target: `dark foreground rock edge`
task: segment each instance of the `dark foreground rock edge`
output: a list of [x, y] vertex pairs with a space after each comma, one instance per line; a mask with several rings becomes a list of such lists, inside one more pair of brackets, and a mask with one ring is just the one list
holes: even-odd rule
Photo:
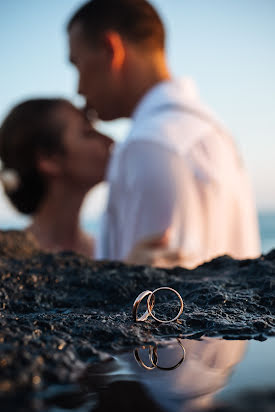
[[[264, 339], [275, 334], [275, 250], [255, 260], [238, 261], [226, 256], [216, 259], [193, 270], [187, 270], [179, 267], [167, 270], [141, 266], [130, 266], [117, 262], [95, 262], [73, 253], [46, 254], [39, 251], [37, 247], [16, 232], [16, 256], [9, 242], [0, 237], [0, 396], [8, 402], [16, 391], [17, 400], [27, 393], [32, 394], [43, 391], [53, 384], [66, 384], [75, 382], [87, 365], [105, 359], [108, 353], [121, 352], [153, 341], [175, 337], [221, 336], [230, 339]], [[134, 299], [142, 290], [155, 288], [168, 285], [179, 291], [185, 303], [185, 309], [180, 323], [162, 324], [149, 320], [143, 323], [135, 324], [132, 319], [131, 310]], [[162, 302], [162, 309], [168, 316], [175, 307], [169, 302]]]

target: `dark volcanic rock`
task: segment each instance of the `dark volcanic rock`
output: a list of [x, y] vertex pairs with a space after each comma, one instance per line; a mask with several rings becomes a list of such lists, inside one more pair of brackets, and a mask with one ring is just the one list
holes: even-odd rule
[[[3, 236], [0, 243], [3, 247], [0, 260], [0, 393], [9, 405], [9, 397], [16, 391], [18, 400], [22, 394], [21, 410], [40, 409], [33, 404], [26, 404], [26, 393], [43, 390], [50, 384], [63, 384], [75, 381], [88, 363], [100, 360], [108, 353], [118, 352], [143, 344], [171, 336], [197, 337], [203, 335], [243, 339], [251, 338], [262, 339], [275, 334], [275, 250], [255, 260], [238, 261], [225, 256], [214, 260], [194, 270], [187, 270], [179, 267], [167, 270], [141, 266], [128, 266], [118, 262], [95, 262], [73, 253], [46, 254], [38, 251], [36, 247], [23, 245], [19, 259], [3, 241]], [[133, 322], [131, 313], [133, 301], [140, 292], [147, 289], [152, 290], [161, 286], [170, 286], [179, 291], [185, 303], [181, 323], [159, 324], [152, 319], [138, 324]], [[161, 304], [161, 312], [169, 314], [176, 304], [164, 300]]]

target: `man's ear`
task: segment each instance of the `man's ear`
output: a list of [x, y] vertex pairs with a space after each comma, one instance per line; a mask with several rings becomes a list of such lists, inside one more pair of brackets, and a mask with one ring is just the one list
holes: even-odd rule
[[114, 31], [107, 31], [104, 35], [104, 42], [107, 50], [111, 57], [111, 68], [115, 71], [119, 71], [123, 65], [125, 60], [126, 51], [125, 48], [125, 44], [120, 34]]
[[42, 154], [38, 154], [36, 164], [37, 168], [43, 175], [51, 177], [55, 177], [60, 175], [61, 173], [61, 169], [60, 158], [61, 157], [56, 154], [50, 155]]

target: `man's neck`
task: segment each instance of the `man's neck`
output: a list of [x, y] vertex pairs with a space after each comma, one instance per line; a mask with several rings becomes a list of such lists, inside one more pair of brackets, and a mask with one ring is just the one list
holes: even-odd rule
[[162, 82], [167, 81], [171, 79], [171, 75], [169, 70], [166, 64], [163, 54], [155, 56], [149, 63], [147, 61], [144, 65], [140, 65], [138, 72], [134, 70], [129, 70], [130, 74], [127, 84], [127, 93], [128, 97], [127, 102], [127, 106], [124, 111], [127, 113], [127, 117], [131, 117], [134, 111], [138, 104], [142, 99], [153, 87]]

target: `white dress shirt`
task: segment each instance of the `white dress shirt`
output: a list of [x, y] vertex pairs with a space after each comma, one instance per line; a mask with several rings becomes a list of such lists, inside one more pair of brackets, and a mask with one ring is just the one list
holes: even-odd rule
[[108, 203], [103, 222], [98, 258], [121, 260], [125, 259], [136, 243], [149, 236], [164, 233], [166, 229], [170, 229], [170, 248], [180, 249], [184, 257], [184, 266], [191, 268], [217, 256], [227, 254], [240, 259], [259, 255], [259, 235], [255, 207], [248, 177], [233, 141], [227, 132], [210, 111], [201, 103], [192, 79], [185, 78], [163, 82], [154, 87], [144, 96], [134, 112], [132, 128], [126, 141], [115, 148], [109, 168], [108, 179], [110, 186]]

